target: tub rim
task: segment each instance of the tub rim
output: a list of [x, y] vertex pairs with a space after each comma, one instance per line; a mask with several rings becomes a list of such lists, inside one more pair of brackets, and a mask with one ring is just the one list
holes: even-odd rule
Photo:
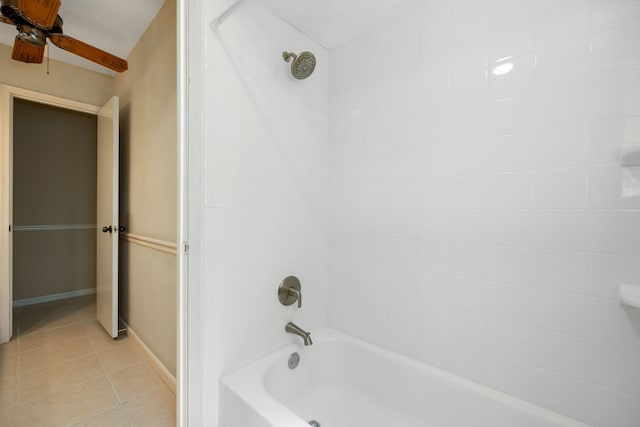
[[277, 363], [284, 363], [292, 352], [304, 353], [312, 351], [316, 345], [326, 342], [346, 342], [360, 347], [389, 359], [393, 362], [403, 364], [410, 368], [468, 392], [482, 395], [489, 399], [536, 417], [560, 427], [592, 427], [587, 424], [484, 385], [477, 383], [448, 371], [430, 365], [344, 333], [330, 328], [325, 328], [313, 334], [315, 345], [307, 348], [298, 342], [293, 342], [247, 365], [220, 378], [220, 385], [226, 387], [245, 403], [271, 424], [274, 418], [290, 427], [306, 427], [309, 423], [299, 416], [269, 393], [265, 384], [265, 377], [270, 368]]

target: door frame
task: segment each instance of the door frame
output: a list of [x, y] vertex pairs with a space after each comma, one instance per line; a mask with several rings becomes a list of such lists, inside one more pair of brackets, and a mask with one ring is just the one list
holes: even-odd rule
[[203, 386], [207, 383], [206, 364], [203, 358], [204, 315], [206, 311], [202, 306], [203, 289], [201, 275], [203, 266], [201, 232], [202, 213], [199, 196], [202, 192], [202, 181], [201, 162], [203, 150], [202, 142], [205, 138], [202, 113], [203, 109], [205, 35], [203, 0], [177, 0], [177, 32], [178, 172], [178, 274], [178, 299], [179, 303], [178, 322], [177, 393], [177, 424], [181, 427], [210, 424], [217, 425], [217, 420], [205, 420], [203, 410], [206, 406]]
[[56, 107], [96, 115], [101, 107], [9, 85], [0, 84], [0, 227], [0, 344], [9, 341], [13, 333], [13, 315], [12, 250], [12, 235], [8, 228], [12, 225], [13, 165], [13, 137], [14, 99], [20, 99]]

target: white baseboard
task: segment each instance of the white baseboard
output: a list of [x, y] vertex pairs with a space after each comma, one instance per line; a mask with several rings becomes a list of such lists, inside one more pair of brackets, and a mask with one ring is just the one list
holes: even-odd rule
[[150, 361], [152, 367], [161, 379], [174, 394], [176, 394], [176, 378], [163, 364], [144, 343], [136, 333], [129, 326], [121, 316], [120, 318], [120, 322], [126, 329], [127, 334], [140, 348]]
[[89, 288], [72, 291], [61, 293], [18, 300], [13, 300], [13, 307], [21, 307], [30, 305], [59, 300], [82, 296], [88, 295], [96, 293], [96, 289], [95, 287]]

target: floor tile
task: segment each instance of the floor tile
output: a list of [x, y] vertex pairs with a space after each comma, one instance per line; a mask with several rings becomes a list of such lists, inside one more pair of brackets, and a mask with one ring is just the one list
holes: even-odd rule
[[86, 427], [175, 426], [175, 395], [166, 387], [136, 343], [124, 334], [117, 340], [111, 339], [95, 319], [95, 295], [16, 308], [14, 312], [15, 339], [0, 347], [0, 427], [32, 427], [82, 426]]
[[16, 427], [29, 426], [45, 426], [58, 427], [73, 425], [109, 410], [118, 406], [112, 387], [106, 377], [101, 377], [71, 388], [67, 389], [62, 393], [57, 393], [16, 407], [15, 422]]
[[72, 318], [72, 312], [58, 312], [52, 314], [40, 316], [35, 316], [28, 318], [22, 318], [20, 321], [20, 330], [23, 335], [27, 335], [33, 333], [41, 332], [59, 327], [77, 323], [77, 321]]
[[136, 348], [134, 343], [130, 342], [121, 346], [102, 350], [96, 353], [107, 373], [109, 374], [119, 370], [146, 362], [146, 360], [142, 353]]
[[28, 318], [34, 316], [42, 316], [46, 315], [50, 312], [65, 304], [65, 300], [57, 300], [48, 302], [30, 305], [24, 306], [20, 308], [20, 314], [21, 318]]
[[94, 353], [89, 341], [86, 337], [62, 343], [56, 345], [43, 347], [38, 349], [19, 353], [19, 376], [32, 371], [53, 366]]
[[175, 395], [169, 391], [166, 387], [160, 389], [138, 399], [131, 401], [124, 405], [124, 410], [130, 422], [132, 427], [174, 427], [176, 424]]
[[117, 397], [121, 403], [124, 403], [140, 397], [155, 390], [165, 386], [153, 369], [146, 363], [145, 364], [135, 365], [115, 372], [109, 375], [112, 384], [116, 392]]
[[92, 346], [96, 352], [116, 347], [117, 346], [129, 343], [130, 339], [126, 334], [122, 334], [116, 339], [111, 338], [103, 329], [94, 334], [88, 336], [89, 339]]
[[86, 421], [76, 424], [77, 427], [128, 427], [129, 423], [124, 414], [122, 410], [118, 408], [96, 416]]
[[14, 425], [14, 408], [9, 408], [11, 409], [0, 409], [0, 420], [2, 420], [2, 426], [5, 427], [13, 427]]
[[19, 355], [15, 354], [10, 356], [0, 357], [0, 380], [14, 378], [16, 378], [17, 374], [17, 364], [18, 356]]
[[11, 408], [15, 405], [16, 397], [16, 378], [11, 378], [13, 379], [0, 380], [0, 410]]
[[88, 337], [99, 334], [106, 336], [112, 339], [107, 333], [104, 328], [100, 325], [98, 321], [94, 319], [95, 320], [84, 322], [77, 325], [82, 331], [85, 337]]
[[18, 340], [16, 335], [14, 335], [14, 338], [7, 343], [3, 344], [0, 345], [0, 358], [18, 353], [19, 349], [19, 340]]
[[91, 296], [52, 301], [50, 302], [25, 306], [21, 307], [19, 311], [14, 310], [14, 316], [17, 312], [19, 318], [24, 321], [26, 320], [32, 323], [36, 323], [42, 320], [46, 319], [51, 322], [69, 315], [81, 315], [93, 320], [95, 317], [95, 310], [96, 306], [95, 299], [95, 294]]
[[57, 392], [88, 381], [87, 380], [106, 375], [103, 369], [95, 354], [65, 362], [59, 365], [43, 369], [40, 369], [18, 376], [17, 385], [17, 404], [21, 404], [31, 400], [47, 396], [49, 394]]
[[43, 347], [56, 345], [88, 336], [97, 333], [99, 327], [95, 321], [88, 321], [46, 330], [21, 336], [20, 341], [20, 352], [34, 350]]

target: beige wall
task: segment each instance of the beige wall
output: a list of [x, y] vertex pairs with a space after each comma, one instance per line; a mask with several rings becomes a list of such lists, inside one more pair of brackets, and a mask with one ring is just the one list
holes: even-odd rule
[[20, 100], [14, 101], [13, 184], [14, 263], [13, 276], [14, 299], [19, 300], [95, 287], [95, 230], [20, 231], [20, 226], [94, 224], [96, 215], [96, 116]]
[[15, 232], [13, 240], [13, 281], [14, 301], [25, 299], [86, 289], [95, 288], [95, 249], [96, 241], [95, 230], [67, 230], [63, 231], [29, 231]]
[[12, 47], [0, 43], [0, 83], [23, 88], [95, 105], [103, 105], [114, 94], [114, 81], [113, 77], [54, 60], [50, 60], [50, 74], [46, 74], [46, 64], [27, 64], [11, 60]]
[[[175, 243], [177, 231], [177, 162], [176, 29], [175, 0], [167, 0], [128, 58], [129, 71], [115, 77], [115, 92], [121, 99], [121, 170], [120, 207], [121, 223], [127, 225], [129, 233]], [[121, 241], [120, 276], [121, 313], [131, 327], [169, 370], [175, 374], [177, 342], [177, 294], [176, 257], [153, 249]]]

